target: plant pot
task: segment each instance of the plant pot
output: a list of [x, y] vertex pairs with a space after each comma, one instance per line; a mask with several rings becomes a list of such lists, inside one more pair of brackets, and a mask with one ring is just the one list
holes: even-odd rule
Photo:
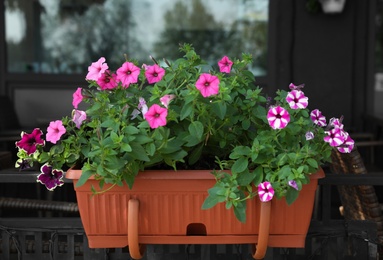
[[[288, 206], [285, 199], [274, 199], [269, 203], [263, 203], [257, 198], [247, 202], [247, 223], [242, 223], [237, 220], [233, 212], [226, 209], [225, 205], [221, 203], [208, 210], [202, 210], [201, 207], [208, 194], [207, 190], [215, 184], [215, 177], [208, 171], [147, 171], [139, 173], [131, 190], [126, 186], [116, 186], [104, 193], [94, 195], [91, 190], [92, 185], [97, 191], [99, 186], [97, 181], [93, 179], [88, 180], [83, 186], [76, 187], [77, 181], [81, 174], [81, 170], [69, 169], [66, 174], [66, 178], [73, 179], [81, 218], [91, 248], [112, 248], [129, 246], [129, 250], [133, 258], [138, 259], [142, 257], [143, 251], [141, 245], [150, 244], [258, 244], [257, 251], [266, 251], [265, 247], [304, 247], [305, 239], [311, 219], [318, 178], [324, 177], [323, 169], [311, 176], [310, 184], [304, 186], [298, 198], [292, 205]], [[255, 253], [254, 258], [261, 259], [263, 252]], [[264, 217], [264, 211], [270, 211]], [[104, 190], [111, 186], [105, 185]]]

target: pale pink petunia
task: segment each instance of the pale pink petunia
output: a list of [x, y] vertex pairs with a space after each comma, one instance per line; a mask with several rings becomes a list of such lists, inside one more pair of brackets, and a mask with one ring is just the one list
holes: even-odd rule
[[230, 73], [232, 65], [233, 65], [233, 62], [226, 56], [224, 56], [218, 63], [218, 64], [220, 71], [221, 72], [226, 73]]
[[119, 81], [122, 83], [123, 87], [128, 88], [130, 84], [137, 83], [139, 74], [140, 74], [140, 68], [136, 66], [131, 62], [126, 62], [116, 71], [117, 75], [117, 81]]
[[290, 121], [290, 116], [287, 110], [282, 107], [278, 106], [277, 106], [270, 108], [267, 115], [267, 119], [268, 121], [270, 126], [274, 129], [281, 129], [285, 128]]
[[321, 110], [320, 112], [317, 108], [310, 113], [310, 115], [311, 119], [315, 125], [317, 125], [321, 127], [323, 127], [327, 125], [325, 116], [322, 115]]
[[155, 128], [157, 128], [161, 126], [165, 126], [167, 122], [166, 123], [166, 119], [168, 111], [166, 108], [163, 108], [156, 104], [152, 105], [144, 116], [145, 118], [148, 122], [150, 127], [154, 129]]
[[175, 95], [173, 94], [169, 95], [165, 95], [162, 97], [160, 99], [161, 104], [167, 108], [171, 100], [173, 100], [175, 97]]
[[63, 125], [61, 120], [58, 120], [50, 122], [49, 126], [47, 129], [46, 140], [52, 142], [50, 143], [56, 144], [57, 141], [60, 140], [61, 136], [66, 133], [66, 130], [64, 126]]
[[73, 110], [72, 115], [72, 119], [76, 126], [76, 127], [80, 129], [82, 122], [86, 120], [87, 116], [86, 117], [86, 112], [84, 111], [79, 110], [75, 109], [77, 110]]
[[75, 109], [77, 109], [79, 104], [81, 103], [83, 99], [82, 92], [82, 88], [77, 88], [77, 89], [73, 94], [73, 99], [72, 104]]
[[86, 79], [89, 80], [93, 80], [97, 81], [100, 76], [108, 69], [108, 65], [104, 62], [106, 61], [104, 57], [101, 57], [97, 62], [93, 62], [88, 68], [88, 74], [86, 75]]
[[212, 75], [207, 73], [202, 73], [196, 83], [196, 88], [199, 90], [203, 97], [208, 97], [213, 95], [217, 95], [219, 92], [219, 84], [220, 82], [217, 76]]
[[141, 112], [143, 116], [147, 113], [148, 109], [148, 107], [147, 107], [145, 99], [142, 97], [139, 98], [139, 103], [137, 107], [137, 109], [134, 109], [131, 115], [131, 119], [135, 119]]
[[117, 78], [116, 74], [112, 73], [108, 70], [107, 69], [97, 81], [97, 83], [103, 91], [104, 90], [109, 89], [113, 89], [117, 87], [118, 85]]
[[342, 123], [343, 118], [331, 118], [329, 121], [329, 125], [335, 128], [338, 128], [343, 129], [344, 125]]
[[161, 80], [165, 74], [165, 70], [156, 64], [155, 65], [149, 66], [145, 69], [145, 76], [147, 79], [149, 84], [152, 84], [161, 81]]
[[272, 199], [274, 195], [274, 190], [270, 182], [263, 182], [258, 185], [258, 193], [259, 197], [262, 202], [266, 202], [272, 200]]
[[295, 180], [289, 180], [288, 183], [288, 185], [296, 190], [299, 190], [298, 186]]
[[306, 97], [302, 91], [298, 90], [293, 90], [289, 92], [286, 98], [286, 100], [288, 103], [291, 109], [303, 109], [307, 107], [308, 105], [308, 97]]
[[336, 147], [344, 143], [345, 139], [346, 139], [342, 130], [338, 128], [334, 128], [329, 131], [326, 131], [327, 136], [324, 137], [324, 141], [330, 144], [330, 146]]

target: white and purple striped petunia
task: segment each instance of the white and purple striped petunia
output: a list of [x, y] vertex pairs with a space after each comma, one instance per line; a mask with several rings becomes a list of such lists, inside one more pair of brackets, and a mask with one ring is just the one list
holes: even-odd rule
[[270, 182], [263, 182], [258, 185], [258, 194], [261, 201], [264, 202], [270, 201], [273, 197], [274, 195], [274, 191], [273, 187], [272, 187]]
[[288, 185], [296, 190], [299, 190], [298, 186], [295, 180], [289, 180], [288, 183]]
[[327, 136], [324, 137], [324, 141], [330, 144], [330, 146], [336, 147], [339, 146], [345, 142], [346, 137], [341, 129], [337, 128], [334, 128], [329, 131], [326, 131]]
[[349, 153], [353, 150], [355, 142], [354, 141], [347, 132], [343, 132], [347, 135], [346, 136], [344, 143], [337, 147], [338, 151], [342, 153]]
[[270, 126], [274, 129], [281, 129], [285, 128], [290, 121], [290, 116], [287, 110], [282, 107], [278, 106], [277, 106], [270, 108], [267, 115], [267, 119], [268, 121]]
[[322, 115], [321, 110], [320, 112], [317, 108], [310, 113], [311, 121], [312, 119], [313, 123], [321, 127], [323, 127], [327, 125], [325, 116]]
[[289, 92], [286, 98], [286, 100], [288, 103], [291, 109], [303, 109], [307, 107], [308, 105], [308, 97], [305, 96], [303, 92], [304, 91], [297, 90], [293, 90]]

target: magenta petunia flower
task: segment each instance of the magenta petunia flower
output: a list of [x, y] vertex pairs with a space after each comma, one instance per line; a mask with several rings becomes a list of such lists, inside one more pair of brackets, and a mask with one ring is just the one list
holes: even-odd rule
[[264, 202], [270, 201], [273, 197], [274, 195], [274, 191], [273, 187], [272, 187], [270, 182], [263, 182], [258, 185], [258, 194], [261, 201]]
[[342, 130], [338, 128], [334, 128], [329, 131], [324, 132], [328, 135], [324, 137], [324, 141], [330, 144], [330, 146], [336, 147], [344, 143], [344, 142], [346, 138]]
[[208, 97], [213, 95], [217, 95], [219, 92], [219, 84], [220, 82], [217, 76], [211, 75], [212, 74], [202, 73], [196, 83], [196, 87], [201, 93], [203, 97]]
[[37, 146], [44, 146], [45, 142], [41, 137], [43, 133], [42, 132], [39, 128], [35, 128], [30, 134], [23, 132], [21, 134], [22, 139], [20, 141], [16, 142], [16, 147], [17, 147], [25, 151], [28, 155], [33, 154], [37, 150]]
[[46, 186], [47, 189], [51, 191], [55, 189], [58, 186], [62, 186], [64, 183], [63, 179], [62, 181], [63, 175], [64, 175], [62, 170], [54, 169], [50, 165], [46, 164], [45, 164], [40, 168], [41, 173], [37, 176], [37, 181]]
[[349, 153], [353, 150], [355, 142], [354, 141], [347, 132], [347, 136], [344, 142], [344, 143], [337, 147], [338, 151], [342, 153]]
[[156, 104], [155, 104], [151, 106], [144, 116], [146, 120], [147, 120], [151, 128], [157, 128], [161, 126], [165, 126], [167, 122], [166, 123], [166, 119], [168, 112], [169, 111], [165, 108], [163, 108]]
[[327, 125], [325, 116], [322, 115], [321, 110], [320, 112], [317, 108], [310, 113], [310, 115], [311, 119], [315, 125], [317, 125], [321, 127], [323, 127]]
[[55, 145], [57, 141], [60, 140], [61, 136], [66, 133], [66, 130], [64, 126], [63, 125], [61, 120], [58, 120], [50, 122], [49, 126], [47, 129], [46, 140], [51, 142]]
[[233, 62], [226, 56], [224, 56], [218, 63], [218, 64], [220, 71], [221, 72], [226, 73], [230, 73], [232, 65], [233, 65]]
[[72, 118], [73, 122], [77, 125], [75, 126], [80, 129], [82, 122], [87, 119], [86, 113], [85, 111], [77, 110], [73, 110], [72, 114]]
[[286, 100], [288, 103], [291, 109], [303, 109], [307, 107], [308, 105], [308, 97], [306, 97], [302, 91], [298, 90], [293, 90], [289, 92], [286, 98]]
[[290, 121], [290, 116], [287, 110], [282, 107], [278, 106], [277, 106], [269, 109], [267, 116], [267, 120], [268, 120], [270, 126], [274, 129], [281, 129], [285, 128]]
[[130, 84], [135, 83], [137, 83], [139, 74], [140, 74], [140, 68], [136, 66], [131, 62], [126, 62], [116, 71], [117, 75], [117, 81], [121, 81], [123, 87], [128, 88]]
[[106, 61], [104, 57], [101, 57], [97, 62], [93, 62], [88, 68], [88, 74], [86, 75], [86, 79], [89, 80], [93, 80], [97, 81], [100, 76], [108, 69], [108, 65], [104, 62]]
[[295, 180], [289, 180], [288, 183], [288, 185], [296, 190], [299, 190], [298, 186]]
[[152, 84], [158, 82], [162, 79], [165, 74], [165, 70], [156, 64], [152, 66], [147, 66], [146, 70], [145, 71], [145, 76], [147, 79], [149, 84]]
[[165, 106], [167, 109], [168, 107], [168, 106], [171, 100], [173, 100], [175, 97], [176, 96], [172, 94], [170, 95], [165, 95], [162, 97], [160, 99], [161, 104]]
[[103, 91], [104, 90], [109, 89], [113, 89], [117, 87], [118, 85], [117, 78], [116, 74], [112, 73], [112, 75], [109, 70], [106, 70], [97, 81], [97, 83]]
[[73, 99], [72, 104], [75, 109], [77, 109], [79, 104], [81, 103], [83, 99], [82, 92], [82, 88], [77, 88], [77, 89], [73, 94]]

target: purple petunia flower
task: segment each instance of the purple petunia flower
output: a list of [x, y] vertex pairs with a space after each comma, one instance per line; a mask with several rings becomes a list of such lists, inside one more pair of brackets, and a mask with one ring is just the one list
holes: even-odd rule
[[293, 90], [289, 92], [286, 98], [286, 100], [288, 103], [291, 109], [303, 109], [307, 107], [308, 105], [308, 97], [305, 96], [303, 92], [304, 91], [297, 90]]
[[287, 110], [279, 106], [277, 106], [269, 109], [267, 116], [267, 120], [268, 120], [270, 126], [274, 129], [281, 129], [285, 128], [290, 121], [290, 116]]
[[33, 154], [37, 150], [37, 146], [44, 146], [45, 142], [41, 137], [43, 133], [42, 132], [39, 128], [35, 128], [30, 134], [23, 132], [21, 134], [22, 139], [20, 141], [16, 142], [16, 146], [21, 149], [23, 150], [29, 155]]
[[40, 168], [41, 172], [42, 173], [37, 176], [37, 181], [46, 186], [47, 189], [51, 191], [55, 189], [58, 186], [62, 186], [64, 183], [62, 179], [63, 177], [63, 170], [53, 169], [51, 165], [45, 164]]
[[324, 141], [329, 143], [331, 147], [332, 146], [335, 147], [339, 146], [344, 143], [345, 139], [346, 139], [344, 134], [342, 130], [338, 128], [335, 128], [325, 132], [328, 135], [324, 137]]
[[272, 187], [270, 182], [263, 182], [258, 185], [258, 194], [261, 201], [264, 202], [270, 201], [273, 197], [274, 195], [274, 191], [273, 187]]
[[353, 150], [355, 142], [354, 141], [347, 132], [343, 132], [347, 135], [346, 136], [344, 143], [337, 147], [338, 151], [342, 153], [349, 153]]
[[295, 180], [290, 180], [289, 182], [288, 180], [288, 185], [296, 190], [298, 190], [299, 189], [297, 184]]
[[314, 139], [314, 133], [310, 131], [306, 132], [305, 136], [307, 141], [310, 140]]
[[310, 113], [311, 121], [312, 119], [313, 123], [321, 127], [323, 127], [327, 125], [325, 116], [322, 115], [321, 110], [320, 112], [317, 108]]

